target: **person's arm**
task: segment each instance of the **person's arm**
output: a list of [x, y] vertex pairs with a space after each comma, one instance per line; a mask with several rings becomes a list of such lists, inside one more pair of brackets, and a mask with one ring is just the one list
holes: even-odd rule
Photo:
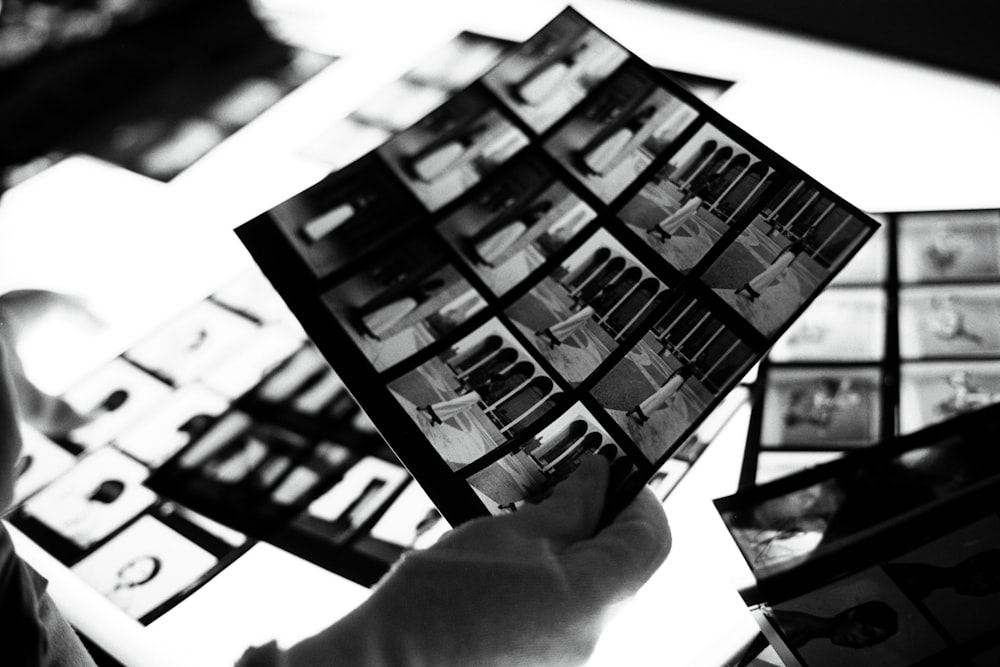
[[608, 483], [608, 462], [601, 456], [589, 456], [573, 475], [558, 486], [551, 498], [507, 516], [477, 519], [450, 532], [429, 550], [407, 554], [359, 608], [322, 632], [295, 645], [283, 653], [271, 645], [256, 655], [252, 649], [238, 665], [280, 665], [290, 667], [321, 665], [397, 665], [437, 667], [551, 665], [579, 665], [593, 652], [605, 619], [616, 604], [632, 596], [665, 559], [670, 548], [670, 532], [661, 505], [647, 488], [608, 525], [598, 528]]

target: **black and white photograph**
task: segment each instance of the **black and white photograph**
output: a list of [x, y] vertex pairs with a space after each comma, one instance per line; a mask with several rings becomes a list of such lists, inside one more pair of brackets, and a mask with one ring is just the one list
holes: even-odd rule
[[207, 368], [198, 380], [200, 384], [231, 400], [240, 397], [255, 386], [267, 375], [302, 346], [305, 335], [300, 330], [282, 323], [269, 323], [256, 328], [251, 337], [243, 342], [237, 354], [228, 354]]
[[1000, 402], [1000, 361], [962, 361], [949, 362], [920, 362], [903, 364], [901, 368], [900, 387], [900, 433], [909, 433], [938, 422], [954, 418], [958, 415]]
[[759, 452], [756, 459], [755, 484], [763, 484], [837, 459], [844, 455], [842, 451], [796, 451], [764, 450]]
[[435, 236], [417, 234], [408, 237], [365, 265], [364, 269], [321, 296], [322, 301], [338, 320], [364, 355], [379, 372], [388, 368], [444, 336], [484, 307], [487, 303], [449, 260], [447, 251]]
[[436, 543], [451, 527], [420, 486], [412, 480], [368, 532], [371, 537], [405, 549], [424, 549]]
[[606, 203], [611, 202], [650, 165], [653, 159], [671, 146], [680, 133], [698, 117], [696, 110], [664, 90], [639, 63], [629, 62], [618, 69], [600, 88], [575, 110], [569, 121], [545, 142], [545, 148], [574, 174], [599, 198]]
[[[776, 362], [819, 361], [879, 361], [885, 354], [886, 296], [882, 289], [853, 289], [828, 289], [821, 293], [779, 339], [772, 348], [770, 358]], [[915, 332], [903, 334], [900, 340], [912, 335], [920, 335]], [[1000, 336], [1000, 322], [998, 322], [998, 336]]]
[[115, 438], [114, 445], [152, 468], [158, 467], [189, 443], [196, 439], [209, 428], [215, 418], [229, 408], [229, 400], [197, 384], [192, 384], [178, 390], [148, 413], [139, 421]]
[[419, 367], [389, 384], [392, 394], [444, 461], [454, 470], [472, 462], [527, 428], [538, 419], [561, 403], [563, 395], [558, 386], [498, 320], [493, 319]]
[[628, 58], [629, 53], [574, 12], [564, 12], [525, 42], [507, 54], [499, 64], [483, 77], [483, 83], [502, 99], [537, 133], [542, 133], [578, 104]]
[[436, 211], [472, 187], [529, 143], [528, 138], [500, 113], [483, 90], [472, 87], [459, 93], [411, 127], [395, 136], [377, 150], [377, 154], [383, 158], [397, 176], [429, 210]]
[[151, 516], [143, 516], [111, 540], [75, 565], [71, 571], [132, 618], [139, 619], [194, 584], [216, 565], [218, 559], [209, 552]]
[[373, 457], [365, 457], [352, 466], [334, 486], [310, 503], [303, 518], [298, 520], [313, 530], [320, 530], [328, 540], [339, 543], [349, 539], [384, 506], [410, 477], [401, 466]]
[[344, 383], [315, 346], [310, 343], [304, 346], [261, 382], [249, 396], [254, 401], [262, 403], [270, 409], [276, 409], [334, 423], [341, 423], [357, 414], [357, 406], [346, 390]]
[[72, 431], [69, 436], [72, 441], [89, 449], [94, 449], [108, 443], [135, 420], [167, 398], [172, 391], [169, 386], [120, 357], [87, 376], [68, 390], [62, 398], [79, 413], [87, 418], [87, 423]]
[[128, 350], [125, 356], [135, 364], [170, 381], [177, 387], [199, 379], [206, 370], [230, 355], [237, 354], [242, 345], [252, 338], [258, 327], [254, 322], [208, 300], [204, 300], [166, 324]]
[[1000, 279], [1000, 212], [994, 211], [960, 211], [941, 213], [922, 213], [900, 214], [898, 224], [898, 269], [900, 282], [913, 282], [979, 279]]
[[909, 287], [899, 290], [899, 306], [900, 356], [909, 359], [932, 357], [966, 358], [971, 357], [1000, 357], [1000, 286], [957, 285], [955, 286]]
[[681, 439], [685, 431], [704, 414], [709, 404], [743, 376], [754, 360], [755, 352], [736, 333], [729, 329], [711, 308], [691, 294], [685, 294], [672, 303], [620, 362], [608, 371], [590, 392], [652, 462], [657, 461]]
[[734, 222], [755, 205], [773, 181], [775, 174], [771, 167], [712, 125], [707, 125], [696, 132], [619, 212], [619, 217], [646, 243], [660, 254], [675, 268], [684, 273], [690, 272], [717, 243]]
[[478, 274], [494, 294], [500, 296], [521, 282], [553, 253], [574, 237], [585, 225], [596, 217], [595, 211], [582, 201], [533, 154], [522, 153], [498, 171], [484, 188], [440, 224], [438, 229]]
[[298, 331], [300, 336], [304, 337], [301, 327], [284, 301], [262, 272], [256, 266], [242, 272], [210, 295], [211, 300], [240, 313], [263, 324], [284, 324], [292, 331]]
[[12, 505], [17, 505], [73, 467], [77, 459], [63, 448], [30, 426], [22, 425], [20, 430], [22, 443], [21, 453], [14, 466], [14, 493]]
[[888, 274], [888, 237], [886, 216], [877, 214], [870, 214], [880, 225], [856, 254], [831, 281], [831, 285], [872, 285], [884, 283]]
[[853, 368], [837, 367], [791, 368], [772, 367], [768, 373], [761, 428], [761, 444], [770, 447], [826, 446], [859, 447], [875, 444], [879, 441], [881, 424], [881, 374], [877, 367], [860, 367]]
[[605, 229], [598, 229], [550, 274], [542, 279], [526, 294], [505, 311], [512, 324], [520, 330], [561, 376], [573, 385], [577, 385], [592, 373], [629, 333], [637, 329], [667, 296], [668, 287]]
[[583, 406], [577, 403], [512, 453], [469, 477], [468, 482], [493, 515], [514, 511], [526, 502], [536, 502], [552, 491], [553, 486], [566, 477], [579, 466], [584, 456], [593, 455], [603, 456], [611, 462], [609, 488], [617, 486], [635, 469], [635, 465]]
[[805, 180], [793, 180], [767, 201], [761, 211], [730, 246], [704, 272], [701, 279], [762, 334], [769, 337], [780, 330], [816, 292], [824, 281], [843, 266], [850, 255], [875, 229], [874, 223], [857, 217]]
[[885, 570], [907, 596], [923, 605], [957, 642], [964, 643], [1000, 626], [1000, 520], [993, 514], [931, 542], [884, 565]]
[[907, 667], [945, 650], [949, 646], [919, 611], [900, 591], [880, 568], [870, 568], [764, 610], [765, 615], [779, 631], [788, 648], [795, 652], [805, 667], [841, 667], [847, 664], [863, 667]]
[[331, 174], [315, 185], [271, 209], [266, 215], [281, 230], [315, 276], [322, 277], [335, 272], [400, 231], [425, 214], [425, 209], [379, 156], [373, 153]]
[[158, 496], [142, 485], [148, 474], [147, 468], [110, 447], [103, 447], [81, 460], [67, 473], [38, 493], [24, 504], [24, 511], [83, 550], [101, 541], [154, 503]]

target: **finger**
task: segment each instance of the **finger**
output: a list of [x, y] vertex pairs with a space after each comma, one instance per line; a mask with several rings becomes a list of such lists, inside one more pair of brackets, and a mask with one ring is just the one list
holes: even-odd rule
[[580, 467], [565, 480], [557, 484], [551, 497], [536, 505], [529, 505], [510, 518], [511, 525], [517, 524], [518, 531], [526, 536], [550, 538], [559, 548], [592, 536], [597, 528], [604, 506], [608, 484], [609, 464], [603, 456], [592, 455], [583, 457]]
[[[13, 361], [12, 351], [8, 349], [4, 340], [3, 332], [0, 332], [0, 512], [6, 509], [13, 498], [13, 471], [21, 449], [21, 443], [17, 404], [10, 368]], [[4, 323], [0, 321], [0, 327]]]
[[671, 537], [669, 526], [661, 504], [650, 490], [644, 487], [632, 503], [616, 516], [612, 522], [591, 538], [577, 543], [562, 553], [562, 560], [570, 581], [590, 593], [597, 605], [607, 605], [634, 594], [662, 564], [670, 551]]

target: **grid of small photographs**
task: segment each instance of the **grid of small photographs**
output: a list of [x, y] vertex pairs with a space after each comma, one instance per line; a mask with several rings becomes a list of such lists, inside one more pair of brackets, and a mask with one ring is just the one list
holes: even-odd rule
[[571, 10], [566, 10], [476, 81], [444, 98], [436, 108], [362, 158], [238, 229], [241, 239], [404, 463], [451, 521], [513, 510], [565, 477], [590, 452], [611, 459], [621, 502], [657, 471], [749, 370], [775, 338], [872, 234], [878, 225], [725, 120], [687, 90], [642, 62]]
[[957, 211], [884, 214], [882, 229], [777, 342], [763, 367], [740, 485], [758, 484], [836, 458], [846, 451], [872, 445], [1000, 400], [1000, 210]]
[[[872, 459], [841, 467], [819, 479], [804, 479], [767, 500], [731, 497], [723, 514], [742, 549], [749, 534], [746, 524], [736, 527], [737, 505], [760, 521], [768, 514], [772, 527], [782, 513], [787, 546], [792, 546], [793, 520], [808, 533], [817, 530], [822, 516], [827, 522], [821, 545], [841, 544], [834, 565], [807, 571], [803, 565], [786, 573], [785, 581], [743, 593], [766, 637], [789, 666], [818, 667], [848, 664], [863, 666], [992, 665], [1000, 648], [1000, 520], [996, 501], [997, 483], [993, 443], [984, 437], [996, 431], [1000, 413], [995, 406], [955, 422], [959, 439], [945, 426], [933, 438], [919, 438], [892, 458], [893, 480], [877, 480], [863, 472]], [[884, 511], [894, 493], [912, 500], [908, 517], [899, 503], [893, 511]]]

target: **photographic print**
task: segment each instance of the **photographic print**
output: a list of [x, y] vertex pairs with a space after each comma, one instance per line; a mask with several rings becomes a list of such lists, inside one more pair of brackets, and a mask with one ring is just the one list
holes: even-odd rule
[[1000, 279], [1000, 211], [961, 211], [938, 213], [920, 213], [900, 214], [898, 224], [898, 269], [900, 282], [909, 282], [979, 279]]
[[110, 447], [105, 447], [78, 461], [74, 468], [27, 501], [24, 506], [26, 512], [79, 547], [85, 549], [102, 540], [154, 503], [158, 496], [142, 485], [149, 473], [145, 467]]
[[545, 148], [562, 163], [605, 203], [611, 202], [646, 169], [654, 158], [668, 148], [682, 131], [696, 119], [697, 111], [659, 87], [638, 63], [627, 63], [617, 70], [594, 95], [590, 96], [573, 115], [545, 144]]
[[874, 214], [870, 216], [878, 221], [881, 225], [857, 253], [831, 281], [831, 285], [867, 285], [884, 283], [888, 274], [888, 245], [886, 226], [886, 219], [884, 215]]
[[435, 211], [466, 191], [529, 143], [528, 139], [495, 108], [484, 92], [474, 86], [458, 94], [410, 128], [401, 132], [377, 150], [398, 177], [429, 210]]
[[409, 478], [405, 470], [400, 466], [372, 457], [365, 457], [349, 469], [340, 481], [310, 504], [306, 512], [307, 524], [312, 530], [321, 532], [332, 541], [342, 542], [355, 534], [357, 530], [378, 512]]
[[268, 405], [269, 410], [277, 409], [315, 418], [321, 418], [334, 423], [340, 423], [356, 415], [357, 407], [339, 376], [329, 365], [317, 348], [310, 343], [306, 345], [281, 365], [254, 390], [250, 398]]
[[917, 609], [879, 568], [871, 568], [800, 596], [764, 609], [765, 616], [779, 631], [787, 646], [795, 652], [806, 667], [840, 667], [847, 664], [863, 667], [904, 667], [915, 664], [946, 649], [947, 645]]
[[229, 401], [213, 392], [195, 384], [180, 389], [167, 398], [156, 408], [147, 413], [142, 420], [116, 437], [113, 443], [116, 447], [154, 468], [158, 467], [174, 454], [207, 430], [215, 418], [229, 408]]
[[957, 286], [901, 288], [899, 295], [899, 345], [901, 357], [910, 359], [926, 357], [1000, 357], [1000, 286]]
[[240, 313], [263, 324], [281, 324], [286, 326], [290, 332], [298, 332], [298, 336], [305, 337], [295, 317], [279, 294], [260, 270], [256, 266], [251, 269], [244, 271], [221, 287], [208, 298], [213, 301]]
[[680, 296], [649, 329], [627, 355], [600, 380], [591, 393], [651, 461], [655, 462], [676, 444], [688, 427], [702, 416], [710, 403], [746, 372], [754, 358], [754, 351], [721, 321], [712, 310], [692, 294]]
[[581, 464], [583, 456], [600, 455], [611, 461], [611, 477], [608, 488], [616, 488], [635, 468], [634, 464], [582, 405], [577, 402], [548, 426], [508, 455], [468, 478], [468, 482], [493, 515], [514, 511], [526, 502], [536, 502], [550, 493], [554, 485], [565, 478]]
[[472, 462], [525, 429], [559, 403], [563, 396], [554, 382], [498, 320], [491, 320], [438, 355], [388, 385], [395, 398], [446, 463], [454, 470]]
[[455, 247], [494, 293], [499, 296], [518, 284], [575, 235], [596, 216], [595, 212], [575, 195], [532, 154], [522, 153], [492, 176], [488, 185], [439, 225], [439, 230], [451, 245]]
[[761, 444], [770, 447], [793, 446], [823, 446], [856, 447], [876, 444], [880, 437], [881, 420], [880, 416], [881, 376], [877, 368], [842, 368], [838, 367], [788, 368], [772, 367], [768, 373], [761, 429]]
[[373, 152], [348, 166], [331, 174], [317, 184], [273, 208], [266, 214], [284, 234], [301, 258], [316, 277], [323, 277], [338, 270], [408, 226], [425, 214], [425, 210], [380, 158]]
[[760, 485], [839, 458], [844, 454], [840, 451], [810, 451], [800, 452], [764, 450], [757, 455], [756, 466], [755, 484]]
[[824, 280], [842, 266], [851, 252], [875, 229], [868, 221], [858, 218], [804, 180], [794, 180], [766, 202], [762, 210], [742, 233], [703, 274], [702, 280], [762, 334], [769, 337], [780, 330], [785, 324], [818, 289]]
[[150, 516], [143, 516], [117, 536], [75, 565], [71, 571], [132, 618], [139, 619], [196, 582], [217, 564], [217, 559], [210, 553]]
[[543, 132], [578, 104], [628, 58], [628, 51], [607, 37], [574, 12], [564, 12], [525, 42], [508, 53], [499, 64], [483, 77], [483, 82], [507, 104], [537, 133]]
[[448, 258], [447, 252], [436, 237], [418, 234], [410, 237], [370, 260], [362, 270], [321, 296], [323, 303], [338, 320], [361, 351], [377, 370], [381, 371], [404, 359], [444, 336], [486, 305], [482, 297], [462, 276]]
[[[305, 158], [327, 165], [331, 171], [338, 171], [360, 159], [383, 143], [393, 134], [383, 127], [369, 124], [361, 119], [354, 119], [349, 116], [335, 121], [319, 134], [313, 137], [297, 151]], [[323, 223], [317, 223], [318, 228], [324, 227]], [[307, 233], [307, 239], [312, 236]]]
[[256, 385], [268, 374], [302, 346], [303, 335], [285, 324], [267, 324], [256, 328], [249, 340], [244, 340], [237, 354], [230, 354], [206, 369], [199, 379], [199, 383], [228, 398], [234, 400], [244, 394]]
[[667, 287], [604, 229], [599, 229], [551, 273], [505, 311], [511, 322], [531, 340], [536, 348], [569, 383], [577, 385], [599, 366], [630, 332], [636, 329], [667, 295]]
[[14, 465], [14, 495], [12, 505], [17, 505], [73, 467], [77, 461], [73, 455], [31, 427], [22, 424], [20, 431], [22, 442], [21, 454]]
[[198, 379], [212, 365], [237, 352], [244, 343], [253, 336], [258, 326], [248, 319], [219, 306], [206, 299], [169, 322], [128, 350], [125, 355], [132, 362], [180, 386]]
[[915, 601], [920, 602], [956, 641], [964, 643], [1000, 626], [1000, 520], [993, 514], [893, 560], [883, 567], [905, 594]]
[[134, 420], [158, 404], [170, 394], [172, 388], [120, 357], [113, 360], [72, 387], [61, 397], [78, 412], [87, 417], [88, 422], [70, 433], [70, 440], [89, 449], [94, 449], [108, 443]]
[[737, 217], [755, 205], [774, 178], [774, 170], [712, 125], [707, 125], [695, 133], [619, 212], [619, 217], [646, 243], [660, 254], [674, 267], [687, 274], [716, 244]]
[[816, 361], [877, 361], [883, 358], [885, 351], [886, 301], [885, 291], [878, 289], [831, 289], [824, 290], [815, 300], [776, 342], [769, 355], [774, 362]]
[[1000, 401], [1000, 362], [972, 361], [957, 361], [937, 363], [908, 363], [902, 365], [900, 384], [900, 433], [907, 433], [918, 430], [934, 423], [953, 418], [960, 414], [972, 411]]
[[449, 530], [450, 526], [428, 497], [419, 484], [411, 481], [375, 524], [369, 533], [372, 537], [405, 549], [423, 549], [432, 545]]

